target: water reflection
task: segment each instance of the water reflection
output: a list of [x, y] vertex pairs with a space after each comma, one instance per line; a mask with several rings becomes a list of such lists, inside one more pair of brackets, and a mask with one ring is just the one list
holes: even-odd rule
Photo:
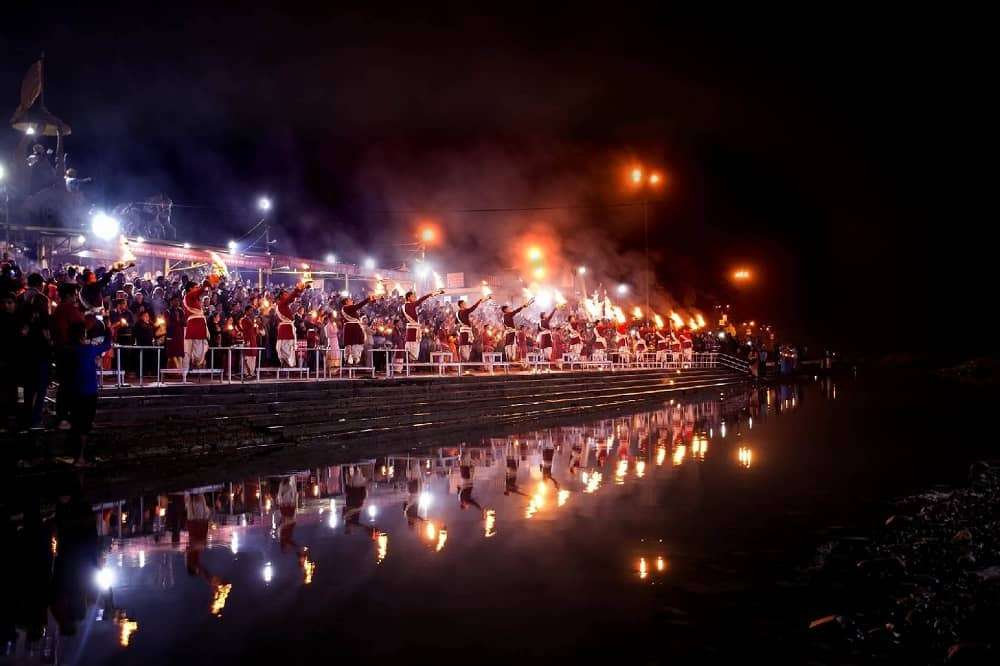
[[[467, 554], [478, 543], [504, 549], [518, 533], [561, 521], [587, 520], [604, 499], [615, 501], [631, 488], [653, 488], [713, 463], [757, 474], [758, 431], [771, 419], [802, 403], [799, 387], [773, 387], [696, 402], [672, 402], [657, 409], [573, 426], [534, 430], [415, 452], [357, 459], [349, 463], [287, 471], [270, 476], [231, 479], [183, 491], [128, 497], [95, 505], [83, 502], [80, 483], [73, 477], [59, 493], [51, 517], [43, 519], [40, 507], [22, 513], [17, 548], [22, 557], [24, 609], [10, 650], [46, 653], [49, 664], [76, 660], [82, 624], [91, 635], [90, 651], [107, 635], [105, 649], [134, 650], [150, 633], [170, 630], [152, 611], [159, 596], [183, 587], [183, 595], [199, 595], [198, 614], [221, 622], [238, 608], [266, 601], [268, 594], [301, 586], [309, 591], [343, 581], [365, 564], [407, 566], [416, 560], [415, 547], [427, 556], [444, 559], [455, 549]], [[620, 562], [640, 580], [649, 583], [673, 574], [669, 554], [661, 543], [651, 550], [637, 544]], [[822, 383], [820, 393], [833, 399], [836, 387]], [[744, 439], [754, 429], [754, 448]]]

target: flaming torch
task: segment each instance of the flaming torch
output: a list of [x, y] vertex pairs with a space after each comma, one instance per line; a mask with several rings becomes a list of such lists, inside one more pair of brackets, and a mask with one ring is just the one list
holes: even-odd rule
[[654, 321], [657, 329], [664, 329], [664, 321], [660, 315], [654, 313]]
[[684, 324], [683, 318], [679, 314], [675, 312], [671, 312], [670, 316], [672, 324], [677, 328], [683, 328]]

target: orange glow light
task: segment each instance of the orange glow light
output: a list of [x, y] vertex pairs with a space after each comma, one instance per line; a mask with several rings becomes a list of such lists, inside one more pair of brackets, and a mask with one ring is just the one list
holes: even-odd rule
[[643, 173], [641, 168], [636, 167], [631, 170], [631, 179], [634, 184], [638, 184], [642, 182]]
[[541, 259], [542, 255], [541, 249], [537, 246], [533, 246], [527, 249], [527, 256], [529, 260], [533, 261], [537, 261]]
[[652, 173], [649, 177], [649, 183], [654, 186], [661, 184], [661, 178], [660, 174], [656, 173]]
[[747, 269], [739, 269], [733, 272], [733, 279], [737, 281], [748, 281], [751, 277], [751, 272]]

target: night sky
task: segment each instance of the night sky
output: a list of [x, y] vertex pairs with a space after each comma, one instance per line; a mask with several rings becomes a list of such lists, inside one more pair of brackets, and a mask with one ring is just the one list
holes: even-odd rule
[[[985, 24], [972, 16], [855, 13], [837, 5], [818, 13], [751, 13], [701, 17], [618, 4], [592, 15], [577, 7], [510, 17], [471, 16], [423, 8], [348, 14], [287, 15], [273, 10], [246, 10], [236, 14], [176, 6], [160, 12], [138, 2], [126, 10], [33, 8], [4, 16], [0, 98], [13, 113], [23, 72], [43, 49], [47, 57], [46, 106], [74, 127], [67, 144], [71, 166], [96, 180], [89, 194], [107, 205], [164, 192], [181, 205], [174, 217], [184, 239], [221, 242], [252, 225], [254, 196], [266, 192], [274, 196], [283, 249], [321, 256], [326, 247], [355, 260], [364, 249], [404, 233], [421, 214], [443, 221], [455, 243], [457, 265], [473, 263], [481, 250], [502, 245], [508, 222], [552, 223], [563, 235], [597, 227], [612, 250], [627, 256], [641, 249], [641, 207], [612, 205], [636, 199], [621, 187], [623, 170], [635, 160], [664, 169], [671, 183], [650, 207], [658, 278], [675, 297], [705, 307], [720, 299], [815, 344], [877, 353], [951, 346], [966, 354], [989, 347], [988, 336], [964, 332], [982, 318], [991, 231], [973, 231], [996, 217], [976, 210], [987, 172], [974, 165], [981, 150], [988, 87]], [[759, 276], [752, 288], [734, 294], [726, 276], [736, 264], [751, 265]], [[550, 215], [536, 211], [470, 212], [474, 209], [551, 207], [574, 206]], [[0, 136], [5, 159], [18, 138], [12, 129]]]

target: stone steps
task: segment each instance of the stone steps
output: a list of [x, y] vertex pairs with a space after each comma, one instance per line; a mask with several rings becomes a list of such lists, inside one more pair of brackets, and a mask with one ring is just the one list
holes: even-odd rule
[[[694, 392], [719, 391], [744, 382], [746, 378], [723, 369], [700, 369], [681, 372], [653, 370], [609, 373], [558, 373], [528, 376], [413, 379], [343, 382], [300, 382], [201, 387], [170, 387], [165, 393], [159, 389], [125, 389], [126, 393], [102, 396], [99, 420], [92, 439], [105, 457], [120, 461], [270, 450], [297, 445], [333, 445], [357, 439], [416, 439], [427, 433], [451, 432], [583, 414], [600, 410], [624, 410]], [[55, 443], [65, 433], [47, 433]]]
[[295, 391], [290, 396], [269, 391], [262, 395], [246, 394], [238, 401], [217, 401], [214, 396], [203, 396], [199, 402], [175, 401], [173, 397], [162, 396], [142, 405], [126, 406], [112, 402], [102, 403], [97, 422], [135, 425], [160, 420], [189, 418], [193, 408], [203, 417], [275, 414], [291, 410], [301, 417], [313, 410], [356, 412], [373, 407], [379, 408], [400, 406], [417, 409], [446, 400], [463, 401], [514, 400], [542, 394], [549, 396], [585, 393], [589, 391], [625, 391], [640, 387], [669, 383], [678, 387], [714, 377], [717, 373], [710, 371], [679, 375], [673, 374], [638, 377], [602, 377], [597, 380], [552, 381], [544, 384], [530, 383], [466, 384], [464, 380], [436, 386], [432, 394], [409, 387], [388, 387], [384, 391], [372, 386], [358, 394], [345, 395]]

